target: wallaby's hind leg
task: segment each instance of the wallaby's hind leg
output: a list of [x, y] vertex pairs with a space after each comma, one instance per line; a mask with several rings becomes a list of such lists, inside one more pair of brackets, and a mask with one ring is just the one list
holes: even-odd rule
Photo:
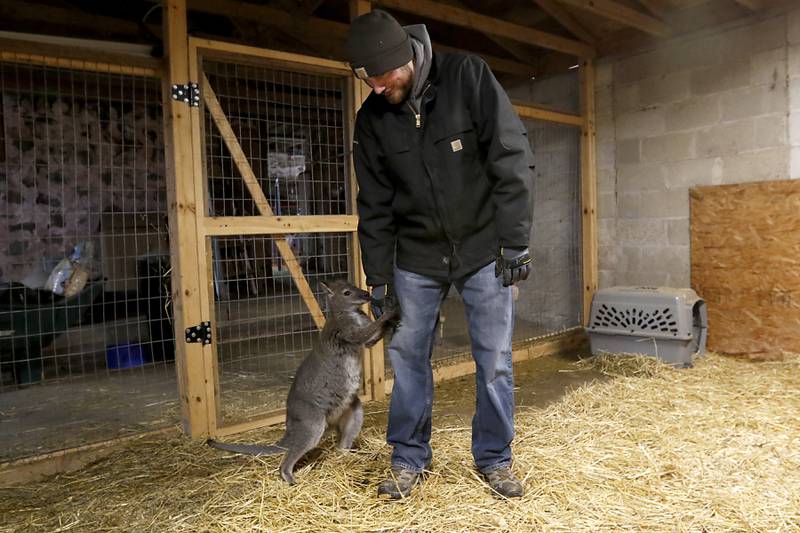
[[320, 419], [297, 421], [293, 424], [291, 435], [287, 432], [282, 445], [288, 449], [280, 466], [281, 477], [290, 485], [296, 483], [292, 473], [296, 462], [308, 452], [318, 445], [324, 433], [326, 426], [325, 418]]
[[363, 408], [359, 398], [355, 396], [349, 408], [343, 413], [338, 422], [339, 441], [338, 446], [339, 449], [346, 450], [351, 448], [354, 440], [358, 435], [361, 429], [363, 422]]

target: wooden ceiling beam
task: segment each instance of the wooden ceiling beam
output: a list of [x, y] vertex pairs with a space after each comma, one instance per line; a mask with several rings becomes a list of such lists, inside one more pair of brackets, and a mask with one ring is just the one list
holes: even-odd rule
[[448, 53], [471, 53], [479, 56], [485, 60], [494, 71], [520, 75], [530, 75], [534, 73], [535, 69], [533, 65], [522, 63], [514, 60], [502, 58], [454, 47], [439, 44], [434, 42], [432, 48], [436, 51]]
[[748, 9], [749, 10], [754, 12], [762, 10], [764, 6], [762, 0], [733, 0], [738, 4]]
[[597, 45], [597, 38], [590, 32], [562, 6], [554, 0], [533, 0], [539, 7], [558, 22], [562, 26], [569, 31], [576, 37], [582, 41], [592, 46]]
[[137, 35], [143, 32], [137, 22], [124, 20], [112, 17], [85, 13], [72, 9], [24, 2], [8, 1], [0, 1], [0, 20], [17, 23], [47, 23], [49, 27], [58, 26], [72, 30], [90, 31], [94, 34], [115, 35]]
[[187, 8], [191, 11], [196, 11], [220, 16], [257, 21], [261, 24], [279, 29], [293, 35], [302, 35], [311, 43], [316, 44], [328, 42], [332, 39], [343, 40], [346, 34], [348, 25], [315, 17], [298, 17], [285, 11], [260, 5], [230, 0], [189, 0]]
[[[680, 9], [671, 12], [667, 18], [676, 33], [683, 35], [730, 23], [740, 18], [742, 14], [742, 8], [732, 1], [718, 3], [714, 2], [696, 5], [690, 8]], [[657, 44], [658, 40], [654, 36], [642, 33], [631, 28], [626, 28], [615, 33], [598, 45], [598, 50], [601, 56], [630, 52], [630, 51], [651, 48]]]
[[[532, 51], [526, 48], [524, 44], [518, 42], [511, 39], [500, 37], [492, 34], [484, 33], [484, 36], [502, 48], [512, 56], [523, 63], [531, 65], [535, 63], [535, 57]], [[466, 7], [461, 0], [455, 0], [462, 8], [466, 9]]]
[[662, 37], [667, 36], [672, 32], [668, 25], [661, 21], [617, 2], [613, 0], [558, 0], [562, 3], [588, 11], [594, 14], [636, 29], [655, 36]]
[[536, 61], [536, 51], [530, 50], [524, 45], [514, 40], [490, 35], [486, 35], [487, 38], [502, 48], [517, 60], [528, 65], [533, 65]]
[[[303, 20], [299, 20], [288, 13], [274, 8], [252, 4], [245, 4], [231, 0], [189, 0], [189, 9], [211, 14], [229, 17], [239, 17], [256, 20], [265, 25], [279, 28], [310, 43], [319, 46], [326, 43], [328, 51], [341, 49], [348, 30], [349, 25], [316, 17], [309, 17]], [[534, 69], [529, 65], [511, 60], [478, 53], [494, 70], [508, 73], [524, 75], [533, 73]], [[434, 42], [433, 49], [445, 52], [462, 52], [477, 53], [461, 49], [447, 46]], [[339, 52], [338, 58], [344, 58]]]
[[552, 50], [576, 56], [590, 58], [595, 57], [595, 50], [587, 44], [577, 41], [484, 15], [476, 12], [429, 0], [375, 0], [375, 4], [400, 11], [417, 15], [450, 24], [517, 41], [538, 47]]
[[650, 12], [657, 17], [664, 19], [667, 17], [671, 9], [666, 0], [638, 0], [639, 4], [643, 6]]

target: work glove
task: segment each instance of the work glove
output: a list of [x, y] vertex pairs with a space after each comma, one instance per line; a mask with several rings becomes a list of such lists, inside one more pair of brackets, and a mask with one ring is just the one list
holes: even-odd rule
[[393, 289], [391, 284], [385, 284], [372, 287], [370, 303], [370, 306], [374, 319], [378, 319], [388, 308], [393, 308], [395, 305], [395, 299]]
[[532, 260], [528, 248], [502, 248], [496, 262], [495, 271], [496, 277], [502, 276], [503, 286], [508, 287], [519, 281], [527, 279], [530, 273]]

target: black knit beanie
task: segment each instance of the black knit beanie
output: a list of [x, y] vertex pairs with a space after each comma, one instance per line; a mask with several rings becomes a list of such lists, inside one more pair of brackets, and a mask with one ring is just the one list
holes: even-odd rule
[[376, 9], [353, 20], [349, 29], [346, 42], [346, 50], [349, 63], [358, 78], [364, 79], [381, 75], [406, 64], [413, 59], [412, 47], [407, 33], [391, 15], [384, 11]]

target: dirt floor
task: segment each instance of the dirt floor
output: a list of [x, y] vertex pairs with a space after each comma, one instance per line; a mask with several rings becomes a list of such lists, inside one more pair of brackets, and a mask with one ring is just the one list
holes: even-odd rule
[[[179, 435], [146, 438], [117, 447], [110, 455], [78, 471], [19, 486], [0, 487], [0, 531], [265, 531], [269, 532], [488, 531], [800, 531], [800, 357], [761, 364], [711, 355], [698, 360], [694, 368], [679, 370], [653, 365], [651, 359], [629, 366], [593, 367], [568, 357], [539, 359], [517, 365], [517, 436], [515, 440], [515, 469], [528, 490], [523, 499], [506, 501], [492, 495], [471, 465], [469, 439], [474, 390], [471, 375], [437, 386], [433, 440], [434, 462], [424, 482], [408, 500], [392, 504], [377, 499], [375, 489], [387, 470], [390, 451], [384, 441], [387, 402], [368, 404], [365, 426], [355, 452], [336, 452], [330, 439], [300, 463], [296, 476], [299, 484], [289, 487], [278, 478], [279, 457], [253, 458], [218, 452]], [[237, 435], [237, 441], [272, 442], [281, 434], [278, 428]]]

